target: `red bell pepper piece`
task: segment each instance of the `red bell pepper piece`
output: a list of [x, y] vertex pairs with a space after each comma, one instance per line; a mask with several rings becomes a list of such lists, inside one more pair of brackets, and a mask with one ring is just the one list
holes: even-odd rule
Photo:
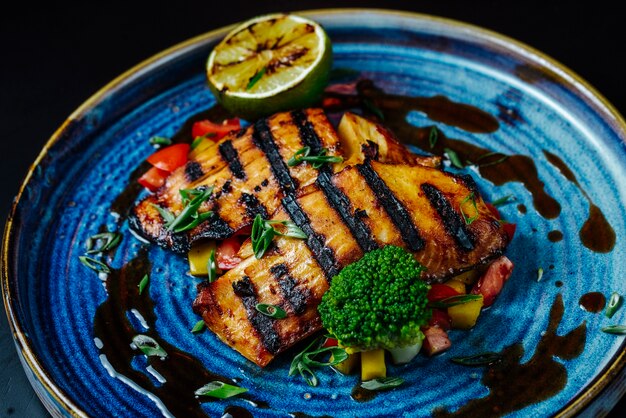
[[428, 292], [427, 297], [430, 302], [436, 302], [449, 297], [455, 296], [461, 294], [451, 287], [444, 284], [432, 284], [431, 288]]
[[509, 278], [513, 270], [514, 265], [505, 255], [496, 260], [490, 265], [485, 273], [478, 281], [470, 293], [475, 294], [481, 294], [483, 297], [483, 307], [491, 306], [502, 289], [505, 281]]
[[211, 139], [218, 140], [226, 136], [229, 132], [241, 129], [240, 120], [237, 118], [224, 120], [221, 124], [214, 123], [208, 120], [203, 120], [196, 122], [192, 125], [192, 138], [194, 139], [198, 137], [207, 136], [212, 134]]
[[149, 190], [153, 192], [163, 186], [166, 180], [170, 173], [167, 171], [162, 170], [156, 167], [152, 167], [137, 180], [143, 186]]
[[241, 261], [237, 254], [241, 246], [241, 242], [239, 238], [235, 236], [223, 240], [217, 247], [216, 252], [216, 259], [218, 268], [225, 270], [229, 270], [237, 266]]
[[190, 148], [190, 144], [180, 143], [163, 148], [153, 154], [147, 158], [147, 161], [155, 167], [161, 170], [172, 172], [177, 168], [183, 166], [187, 161], [187, 155]]

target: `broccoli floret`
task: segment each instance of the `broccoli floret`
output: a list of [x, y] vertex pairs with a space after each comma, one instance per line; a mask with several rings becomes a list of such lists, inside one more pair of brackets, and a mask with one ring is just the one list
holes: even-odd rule
[[426, 270], [408, 251], [396, 246], [386, 246], [365, 254], [361, 259], [343, 268], [339, 274], [333, 278], [330, 288], [324, 295], [318, 308], [324, 327], [338, 339], [339, 343], [350, 351], [370, 350], [380, 348], [391, 349], [416, 344], [424, 337], [419, 328], [426, 324], [431, 315], [431, 311], [427, 306], [427, 294], [430, 287], [420, 279], [421, 272]]

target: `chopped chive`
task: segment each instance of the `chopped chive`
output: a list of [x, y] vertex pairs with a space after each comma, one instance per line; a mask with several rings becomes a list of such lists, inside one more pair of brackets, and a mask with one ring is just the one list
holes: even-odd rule
[[463, 295], [457, 295], [446, 298], [439, 301], [431, 302], [428, 305], [429, 307], [434, 308], [446, 308], [467, 303], [473, 301], [481, 299], [483, 295], [468, 294]]
[[504, 156], [497, 160], [487, 163], [483, 164], [479, 164], [478, 166], [483, 168], [499, 164], [505, 161], [510, 157], [506, 155], [504, 155]]
[[182, 211], [175, 217], [168, 211], [156, 205], [152, 204], [159, 212], [164, 219], [166, 229], [174, 233], [180, 233], [194, 228], [201, 223], [205, 221], [213, 215], [212, 211], [202, 213], [198, 213], [199, 208], [211, 195], [213, 191], [213, 187], [209, 187], [202, 189], [196, 189], [193, 193], [187, 189], [182, 189], [185, 191], [181, 195], [192, 199], [187, 201]]
[[537, 282], [540, 282], [542, 278], [544, 273], [544, 269], [540, 267], [539, 267], [537, 271]]
[[[277, 236], [283, 236], [301, 239], [306, 239], [307, 235], [291, 221], [265, 221], [260, 214], [257, 214], [253, 222], [252, 227], [251, 236], [252, 248], [256, 258], [258, 259], [262, 258], [265, 253], [269, 248], [274, 237]], [[272, 226], [274, 225], [281, 225], [287, 229], [283, 232], [282, 232]]]
[[207, 268], [208, 276], [207, 280], [210, 284], [211, 283], [218, 279], [216, 278], [218, 277], [217, 272], [216, 251], [215, 249], [211, 249], [209, 255], [207, 263]]
[[450, 161], [455, 167], [460, 169], [464, 168], [464, 166], [459, 157], [457, 153], [453, 150], [449, 148], [444, 148], [444, 151]]
[[613, 292], [609, 300], [607, 307], [605, 311], [605, 316], [608, 318], [612, 318], [615, 313], [619, 310], [622, 304], [622, 300], [623, 300], [622, 296], [616, 292]]
[[275, 305], [270, 304], [258, 303], [255, 307], [256, 310], [266, 316], [276, 319], [282, 319], [287, 316], [286, 312], [280, 307]]
[[169, 138], [158, 136], [154, 136], [149, 139], [149, 143], [152, 145], [165, 146], [171, 145], [172, 143], [171, 139]]
[[455, 363], [461, 365], [471, 367], [478, 367], [483, 366], [490, 365], [499, 361], [502, 359], [502, 355], [498, 353], [490, 352], [482, 353], [464, 357], [459, 357], [451, 358], [450, 360]]
[[325, 154], [329, 151], [323, 147], [318, 155], [310, 155], [311, 149], [309, 146], [306, 146], [295, 152], [293, 156], [287, 161], [287, 165], [291, 167], [298, 165], [306, 161], [312, 163], [313, 168], [317, 169], [321, 168], [324, 164], [329, 163], [339, 163], [343, 161], [343, 158], [339, 156], [329, 156]]
[[198, 389], [194, 392], [196, 396], [207, 396], [219, 399], [224, 399], [228, 398], [244, 393], [248, 391], [248, 389], [232, 385], [219, 381], [212, 381], [202, 387]]
[[431, 149], [434, 148], [434, 147], [438, 140], [438, 129], [434, 126], [432, 126], [429, 133], [429, 144]]
[[[472, 223], [478, 218], [479, 214], [476, 203], [475, 193], [471, 192], [466, 198], [464, 198], [460, 205], [460, 211], [466, 225], [470, 225]], [[474, 216], [470, 217], [468, 217], [463, 208], [463, 205], [467, 202], [471, 202], [473, 206], [475, 212]]]
[[366, 110], [378, 117], [381, 121], [385, 120], [383, 112], [371, 101], [368, 99], [363, 99], [362, 102]]
[[202, 332], [205, 328], [205, 324], [204, 320], [199, 320], [193, 327], [191, 330], [191, 332], [195, 334], [198, 333]]
[[139, 295], [141, 295], [148, 284], [149, 282], [149, 275], [147, 274], [145, 274], [138, 285], [139, 292], [138, 290]]
[[601, 329], [603, 332], [616, 335], [626, 335], [626, 325], [611, 325]]
[[301, 362], [297, 364], [297, 369], [301, 376], [305, 381], [308, 385], [314, 387], [318, 385], [318, 380], [314, 372], [305, 364]]
[[[345, 349], [335, 346], [330, 347], [323, 347], [316, 350], [310, 352], [304, 353], [302, 357], [302, 361], [306, 365], [310, 367], [320, 367], [331, 366], [336, 365], [346, 360], [349, 356]], [[324, 353], [330, 353], [333, 360], [319, 362], [321, 361], [314, 360], [314, 357]]]
[[255, 74], [249, 81], [249, 82], [246, 87], [246, 90], [250, 90], [263, 76], [266, 72], [268, 67], [264, 67], [256, 73]]
[[161, 216], [165, 222], [166, 224], [172, 222], [175, 218], [175, 216], [168, 210], [159, 206], [159, 205], [152, 203], [151, 202], [151, 206], [157, 210], [157, 211]]
[[154, 356], [163, 358], [168, 356], [166, 352], [159, 344], [156, 340], [151, 337], [141, 334], [139, 334], [133, 337], [133, 342], [136, 347], [142, 351], [145, 355], [149, 357]]
[[404, 379], [397, 377], [386, 377], [384, 378], [378, 378], [368, 381], [362, 382], [360, 386], [365, 389], [372, 391], [377, 391], [389, 389], [397, 387], [404, 383]]
[[296, 355], [292, 361], [290, 367], [288, 374], [290, 376], [294, 375], [297, 371], [309, 386], [317, 386], [318, 382], [317, 378], [315, 374], [304, 361], [303, 358], [306, 353], [319, 349], [322, 343], [322, 338], [318, 337], [311, 342], [304, 350]]
[[515, 200], [515, 196], [513, 195], [506, 195], [502, 197], [497, 199], [491, 203], [493, 206], [497, 207], [510, 203]]
[[111, 272], [110, 268], [103, 262], [87, 256], [79, 256], [79, 260], [80, 260], [82, 264], [94, 271], [99, 273], [102, 272], [107, 274]]
[[[86, 242], [86, 253], [91, 254], [100, 253], [108, 251], [116, 247], [120, 243], [122, 238], [122, 234], [115, 232], [102, 232], [94, 235], [88, 238]], [[98, 247], [94, 247], [97, 243], [101, 243]]]

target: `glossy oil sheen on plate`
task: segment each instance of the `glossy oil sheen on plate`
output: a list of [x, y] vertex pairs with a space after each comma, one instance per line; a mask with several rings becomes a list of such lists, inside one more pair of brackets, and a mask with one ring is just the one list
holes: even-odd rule
[[[626, 229], [625, 127], [620, 117], [580, 80], [531, 50], [482, 30], [424, 16], [362, 11], [344, 12], [314, 12], [308, 15], [324, 25], [333, 42], [335, 68], [353, 69], [392, 97], [426, 98], [412, 109], [387, 118], [405, 140], [419, 143], [419, 133], [435, 125], [450, 148], [467, 157], [480, 148], [512, 156], [513, 173], [500, 173], [494, 165], [460, 170], [474, 175], [486, 201], [513, 194], [515, 201], [500, 208], [504, 218], [517, 224], [516, 236], [506, 253], [516, 269], [493, 307], [483, 313], [473, 331], [451, 331], [452, 350], [435, 358], [419, 357], [408, 366], [390, 367], [389, 374], [407, 380], [399, 389], [380, 393], [367, 403], [350, 398], [357, 379], [322, 369], [319, 387], [311, 388], [298, 376], [286, 376], [293, 352], [285, 353], [263, 371], [222, 343], [209, 331], [196, 335], [189, 332], [198, 319], [191, 309], [198, 281], [187, 274], [186, 260], [153, 245], [145, 245], [130, 234], [126, 220], [110, 210], [124, 211], [142, 191], [128, 185], [133, 173], [152, 151], [150, 136], [173, 136], [188, 119], [215, 104], [203, 74], [205, 58], [227, 30], [220, 30], [186, 43], [118, 80], [81, 108], [63, 128], [29, 177], [10, 220], [4, 244], [4, 290], [19, 349], [32, 382], [49, 409], [58, 415], [131, 416], [188, 415], [186, 403], [210, 416], [275, 416], [446, 416], [455, 412], [479, 415], [501, 413], [516, 416], [545, 416], [579, 411], [599, 389], [610, 383], [605, 374], [623, 370], [624, 337], [601, 333], [601, 327], [626, 321], [626, 309], [611, 318], [579, 308], [579, 299], [589, 292], [626, 294], [624, 240]], [[123, 240], [109, 261], [114, 270], [106, 283], [79, 262], [86, 239], [104, 228], [123, 232]], [[121, 373], [130, 342], [119, 336], [157, 333], [177, 367], [176, 373], [159, 373], [159, 362], [134, 356], [126, 373]], [[248, 397], [202, 403], [178, 390], [185, 385], [197, 388], [219, 375], [249, 389]], [[501, 352], [511, 368], [469, 368], [451, 363], [449, 359], [487, 351]], [[522, 392], [538, 391], [517, 405], [489, 390], [508, 383]], [[151, 277], [143, 295], [116, 299], [113, 293], [122, 286], [134, 289], [146, 273]], [[591, 405], [591, 412], [612, 406], [620, 389], [613, 386]], [[443, 98], [469, 106], [454, 106], [462, 115], [438, 114]], [[471, 105], [485, 112], [474, 125], [462, 122]]]

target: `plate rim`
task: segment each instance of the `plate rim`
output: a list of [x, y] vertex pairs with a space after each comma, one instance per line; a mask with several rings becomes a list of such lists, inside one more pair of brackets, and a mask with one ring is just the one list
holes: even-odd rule
[[[15, 300], [11, 293], [10, 263], [14, 249], [11, 245], [16, 231], [14, 220], [20, 201], [36, 170], [47, 155], [50, 148], [60, 140], [71, 125], [104, 100], [154, 68], [218, 36], [225, 34], [239, 23], [235, 22], [192, 37], [163, 50], [140, 62], [119, 75], [99, 89], [73, 111], [46, 142], [34, 162], [30, 165], [14, 199], [4, 227], [0, 260], [2, 296], [9, 326], [23, 367], [31, 369], [25, 371], [35, 392], [52, 415], [61, 417], [60, 410], [52, 409], [51, 400], [72, 416], [84, 417], [88, 416], [53, 380], [47, 373], [22, 329], [16, 314]], [[594, 87], [570, 68], [544, 53], [518, 40], [495, 31], [462, 21], [423, 13], [377, 8], [322, 8], [289, 12], [309, 17], [341, 15], [359, 13], [411, 19], [418, 21], [428, 21], [445, 28], [454, 28], [464, 30], [474, 35], [487, 45], [498, 45], [537, 64], [537, 70], [557, 74], [567, 85], [578, 93], [603, 116], [608, 117], [612, 128], [626, 145], [626, 121], [617, 109]], [[568, 417], [579, 413], [592, 404], [610, 384], [619, 380], [619, 376], [626, 371], [626, 350], [621, 350], [612, 361], [591, 382], [556, 413], [555, 417]], [[29, 371], [45, 391], [37, 390]], [[621, 346], [626, 345], [626, 339]]]

